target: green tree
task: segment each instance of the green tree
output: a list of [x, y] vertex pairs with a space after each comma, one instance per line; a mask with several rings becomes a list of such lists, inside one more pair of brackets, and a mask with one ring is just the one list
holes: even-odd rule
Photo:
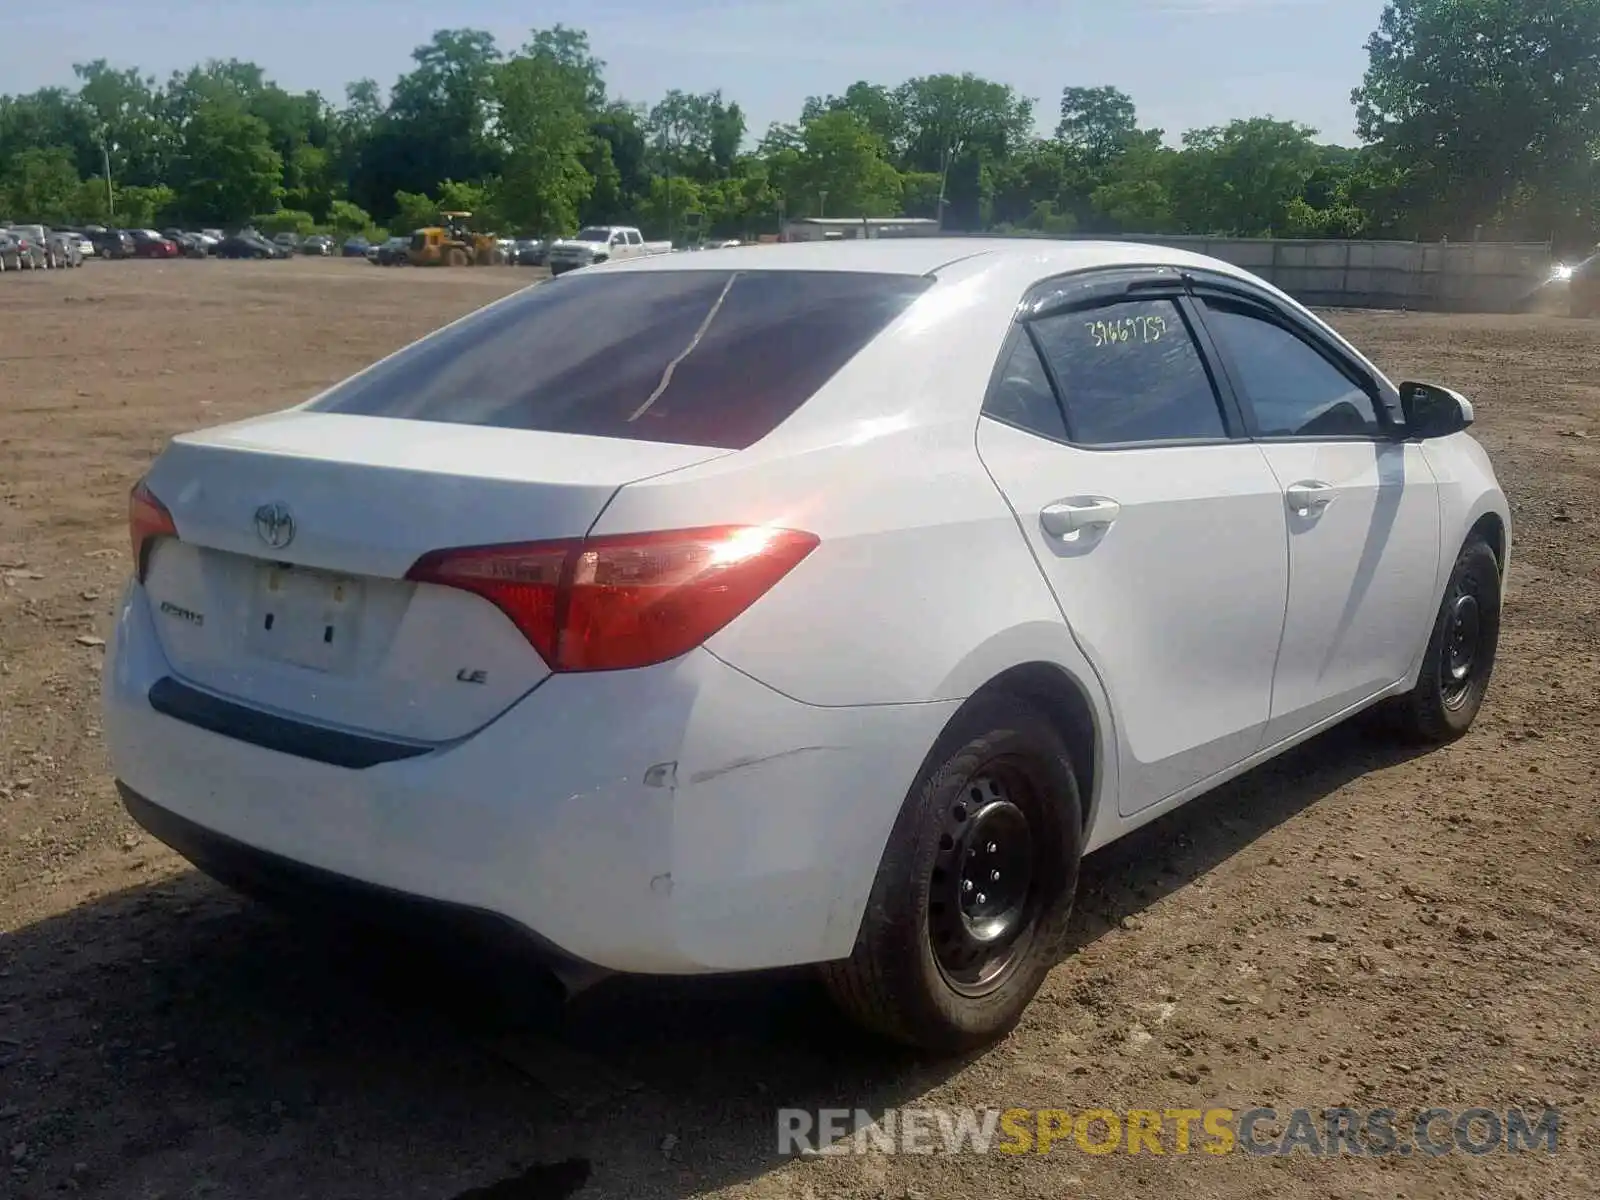
[[476, 180], [498, 173], [503, 155], [499, 142], [491, 133], [497, 101], [497, 75], [503, 58], [492, 34], [479, 29], [438, 30], [429, 41], [412, 52], [416, 68], [396, 81], [388, 107], [364, 139], [348, 189], [349, 197], [375, 213], [387, 216], [396, 191], [426, 192], [443, 179]]
[[686, 226], [685, 218], [689, 213], [704, 212], [701, 186], [686, 176], [656, 176], [651, 180], [651, 192], [640, 205], [639, 213], [642, 224], [652, 235], [677, 241], [683, 237]]
[[1505, 222], [1531, 233], [1554, 224], [1587, 237], [1593, 230], [1597, 147], [1600, 143], [1600, 5], [1591, 0], [1390, 0], [1367, 44], [1369, 67], [1354, 94], [1360, 135], [1404, 167], [1404, 191], [1413, 211], [1410, 223], [1419, 234], [1465, 237], [1479, 224]]
[[1184, 135], [1185, 155], [1174, 174], [1172, 193], [1178, 217], [1188, 231], [1255, 237], [1281, 234], [1287, 223], [1287, 205], [1302, 194], [1320, 161], [1313, 128], [1263, 117], [1231, 122], [1228, 126], [1193, 130]]
[[79, 195], [80, 181], [67, 150], [59, 147], [50, 149], [30, 149], [18, 154], [7, 163], [0, 177], [0, 208], [16, 219], [51, 224], [64, 223], [74, 216], [73, 208]]
[[745, 132], [744, 116], [738, 105], [725, 103], [720, 90], [695, 95], [674, 88], [649, 111], [645, 131], [649, 145], [656, 155], [658, 170], [703, 181], [726, 175], [731, 169]]
[[82, 174], [101, 173], [101, 141], [110, 156], [113, 181], [132, 186], [146, 186], [164, 181], [177, 147], [177, 132], [164, 109], [164, 99], [153, 76], [146, 76], [134, 68], [119, 70], [110, 67], [104, 58], [73, 65], [79, 84], [77, 98], [92, 139], [78, 165]]
[[1102, 166], [1122, 150], [1138, 129], [1136, 107], [1131, 97], [1116, 87], [1069, 87], [1063, 89], [1059, 108], [1060, 118], [1056, 131], [1056, 139], [1092, 166]]
[[843, 110], [852, 114], [867, 128], [882, 140], [891, 161], [901, 166], [906, 149], [907, 117], [902, 105], [902, 97], [898, 92], [882, 85], [859, 81], [849, 86], [842, 96], [809, 97], [802, 108], [801, 121], [809, 120], [826, 112]]
[[396, 193], [393, 199], [392, 210], [395, 214], [391, 227], [402, 233], [408, 233], [422, 227], [436, 225], [439, 220], [440, 205], [427, 194], [402, 191]]
[[305, 237], [316, 231], [318, 223], [312, 213], [301, 210], [281, 208], [276, 211], [255, 216], [250, 223], [261, 232], [269, 236], [281, 233], [292, 233]]
[[896, 215], [904, 191], [900, 175], [886, 159], [883, 141], [847, 110], [828, 111], [806, 122], [799, 133], [799, 146], [778, 148], [770, 162], [774, 183], [785, 198], [790, 216], [826, 214], [851, 217]]
[[274, 211], [282, 194], [282, 158], [270, 143], [270, 130], [264, 121], [242, 110], [234, 100], [220, 98], [201, 101], [189, 120], [172, 173], [183, 210], [197, 220], [233, 224], [257, 213]]
[[140, 228], [160, 227], [173, 217], [178, 206], [178, 197], [174, 189], [165, 185], [135, 186], [119, 189], [116, 193], [116, 221], [122, 226]]
[[894, 101], [904, 122], [904, 151], [899, 169], [938, 173], [945, 182], [944, 193], [948, 203], [947, 224], [956, 229], [981, 229], [994, 178], [991, 169], [1027, 141], [1033, 122], [1032, 101], [1017, 95], [1011, 86], [987, 80], [968, 72], [961, 75], [943, 74], [909, 79], [894, 91]]
[[370, 215], [363, 209], [349, 201], [337, 200], [330, 205], [327, 223], [336, 234], [346, 237], [361, 234], [370, 235], [374, 229], [374, 224]]
[[521, 52], [502, 65], [497, 78], [501, 134], [506, 144], [501, 206], [504, 217], [519, 228], [543, 234], [571, 230], [576, 224], [580, 210], [593, 189], [594, 179], [585, 165], [593, 147], [593, 104], [599, 93], [599, 64], [589, 53], [585, 35], [558, 25], [535, 33]]

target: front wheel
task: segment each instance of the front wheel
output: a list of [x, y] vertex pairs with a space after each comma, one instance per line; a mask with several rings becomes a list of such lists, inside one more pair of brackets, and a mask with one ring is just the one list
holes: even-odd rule
[[1502, 579], [1498, 561], [1486, 541], [1474, 536], [1463, 546], [1454, 565], [1430, 638], [1417, 684], [1394, 707], [1403, 734], [1423, 743], [1442, 744], [1463, 736], [1473, 724], [1485, 698], [1497, 653], [1502, 597]]
[[837, 1004], [856, 1022], [898, 1041], [939, 1053], [960, 1053], [997, 1041], [1012, 1029], [1063, 952], [1082, 851], [1081, 803], [1069, 753], [1059, 733], [1037, 710], [1017, 699], [999, 695], [973, 700], [942, 734], [902, 807], [882, 859], [852, 957], [822, 967], [824, 983]]

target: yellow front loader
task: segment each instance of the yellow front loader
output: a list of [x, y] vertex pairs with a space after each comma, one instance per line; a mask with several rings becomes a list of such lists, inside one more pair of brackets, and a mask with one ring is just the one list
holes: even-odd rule
[[425, 227], [414, 232], [407, 259], [414, 266], [475, 266], [504, 265], [506, 257], [494, 235], [472, 232], [467, 223], [472, 214], [468, 212], [440, 212], [442, 225]]

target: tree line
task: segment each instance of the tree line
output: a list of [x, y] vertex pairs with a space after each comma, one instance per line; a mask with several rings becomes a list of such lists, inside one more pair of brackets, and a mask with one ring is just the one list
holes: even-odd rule
[[966, 73], [922, 76], [893, 85], [859, 81], [840, 94], [808, 98], [796, 121], [774, 124], [752, 143], [741, 106], [721, 93], [672, 91], [648, 105], [614, 95], [583, 31], [559, 25], [534, 31], [522, 47], [506, 51], [484, 30], [439, 30], [386, 94], [371, 78], [348, 84], [342, 102], [278, 87], [256, 63], [212, 60], [164, 81], [99, 60], [74, 67], [77, 85], [0, 98], [0, 218], [61, 223], [214, 226], [373, 234], [431, 223], [440, 208], [472, 210], [483, 227], [533, 236], [567, 232], [581, 223], [639, 223], [652, 237], [775, 233], [784, 215], [941, 217], [947, 229], [1058, 233], [1203, 233], [1239, 236], [1553, 239], [1562, 247], [1594, 243], [1600, 147], [1600, 0], [1390, 0], [1366, 46], [1370, 65], [1354, 94], [1360, 147], [1326, 144], [1306, 125], [1264, 116], [1184, 132], [1175, 140], [1141, 123], [1133, 97], [1113, 86], [1066, 85], [1048, 110], [1007, 84]]

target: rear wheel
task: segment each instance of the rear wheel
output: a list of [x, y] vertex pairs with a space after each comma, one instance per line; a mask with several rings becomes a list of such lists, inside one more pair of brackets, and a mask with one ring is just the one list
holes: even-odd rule
[[459, 248], [454, 248], [449, 251], [447, 259], [448, 264], [452, 267], [463, 267], [468, 265], [469, 261], [468, 254]]
[[1012, 1029], [1062, 952], [1076, 886], [1082, 842], [1081, 807], [1071, 760], [1062, 738], [1041, 714], [1019, 700], [999, 695], [971, 702], [943, 734], [905, 800], [881, 863], [853, 955], [822, 968], [824, 983], [845, 1013], [874, 1031], [927, 1050], [954, 1054], [996, 1041]]
[[1394, 711], [1402, 733], [1418, 741], [1440, 745], [1467, 733], [1481, 708], [1489, 684], [1497, 652], [1502, 597], [1501, 576], [1498, 561], [1487, 543], [1475, 536], [1464, 545], [1457, 558], [1429, 640], [1421, 672], [1414, 688], [1397, 702]]

